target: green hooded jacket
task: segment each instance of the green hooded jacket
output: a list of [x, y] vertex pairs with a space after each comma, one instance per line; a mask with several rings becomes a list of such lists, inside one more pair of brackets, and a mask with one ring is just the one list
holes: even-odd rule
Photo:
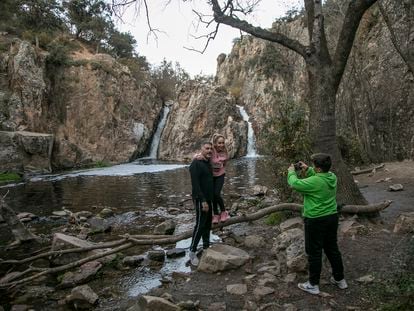
[[299, 179], [295, 171], [288, 171], [288, 184], [295, 190], [304, 195], [304, 203], [303, 216], [307, 218], [316, 218], [337, 213], [336, 190], [337, 192], [337, 178], [335, 174], [331, 172], [321, 173], [316, 173], [312, 167], [309, 167], [306, 172], [307, 177], [303, 179]]

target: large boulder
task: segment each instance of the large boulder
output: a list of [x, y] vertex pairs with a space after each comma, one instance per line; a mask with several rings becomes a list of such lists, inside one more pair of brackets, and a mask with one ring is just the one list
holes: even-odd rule
[[[83, 248], [93, 246], [97, 244], [87, 241], [71, 236], [60, 233], [55, 233], [53, 237], [51, 251], [59, 250], [71, 248]], [[81, 259], [93, 255], [98, 254], [108, 249], [96, 249], [85, 252], [75, 253], [70, 253], [56, 256], [52, 258], [52, 263], [56, 265], [64, 265]], [[117, 255], [109, 255], [107, 256], [97, 260], [104, 263], [113, 259]]]
[[243, 155], [245, 153], [247, 141], [247, 125], [243, 120], [236, 106], [235, 99], [228, 94], [223, 88], [209, 84], [204, 84], [194, 81], [190, 81], [180, 88], [177, 100], [172, 107], [172, 110], [164, 129], [159, 147], [159, 158], [171, 160], [191, 160], [201, 142], [209, 141], [214, 133], [220, 133], [225, 136], [230, 158]]
[[87, 285], [81, 285], [83, 286], [79, 286], [72, 289], [71, 294], [66, 297], [66, 302], [71, 305], [73, 305], [76, 309], [91, 310], [96, 303], [97, 303], [99, 298], [97, 294]]
[[6, 171], [24, 173], [46, 173], [51, 172], [51, 157], [54, 139], [53, 135], [48, 134], [20, 131], [14, 132], [0, 131], [0, 171]]
[[176, 305], [161, 297], [149, 296], [144, 295], [139, 297], [137, 304], [136, 304], [128, 309], [127, 311], [178, 311], [180, 308]]
[[216, 244], [204, 251], [199, 264], [198, 269], [200, 271], [211, 273], [233, 269], [237, 268], [243, 265], [250, 259], [250, 255], [246, 252], [242, 250], [228, 245], [222, 244]]

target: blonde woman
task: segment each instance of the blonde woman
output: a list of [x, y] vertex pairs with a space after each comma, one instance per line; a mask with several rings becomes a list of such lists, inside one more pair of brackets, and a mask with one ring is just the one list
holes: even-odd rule
[[224, 206], [224, 202], [221, 196], [221, 192], [224, 184], [225, 172], [225, 166], [229, 158], [228, 155], [227, 149], [225, 145], [225, 139], [223, 135], [219, 134], [214, 134], [212, 138], [213, 152], [210, 160], [213, 170], [214, 198], [213, 196], [213, 216], [212, 220], [213, 224], [217, 224], [219, 221], [224, 222], [229, 219], [229, 215]]

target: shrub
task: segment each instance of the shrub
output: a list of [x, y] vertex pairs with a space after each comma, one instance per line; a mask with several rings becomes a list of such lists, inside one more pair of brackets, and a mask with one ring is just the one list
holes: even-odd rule
[[10, 173], [6, 172], [4, 173], [0, 173], [0, 183], [7, 182], [19, 181], [21, 180], [21, 176], [16, 173]]

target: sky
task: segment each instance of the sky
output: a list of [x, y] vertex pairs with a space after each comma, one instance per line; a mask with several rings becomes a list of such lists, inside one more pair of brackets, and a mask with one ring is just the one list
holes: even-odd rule
[[[205, 75], [216, 75], [216, 60], [219, 54], [223, 53], [228, 54], [231, 50], [234, 38], [240, 37], [240, 31], [225, 25], [221, 25], [215, 40], [211, 41], [203, 54], [185, 48], [191, 48], [202, 51], [206, 43], [206, 38], [197, 39], [193, 36], [201, 36], [213, 30], [213, 28], [206, 29], [205, 25], [197, 25], [197, 16], [193, 13], [192, 9], [211, 15], [211, 10], [204, 0], [185, 1], [181, 0], [171, 0], [169, 5], [165, 6], [166, 0], [148, 0], [148, 7], [151, 26], [159, 30], [156, 39], [153, 35], [148, 36], [149, 29], [143, 7], [130, 7], [123, 15], [123, 23], [119, 22], [117, 26], [122, 31], [129, 31], [137, 41], [137, 51], [139, 55], [145, 56], [151, 65], [159, 65], [164, 58], [174, 63], [179, 62], [180, 66], [193, 77], [198, 74]], [[294, 5], [298, 5], [302, 2], [298, 0], [281, 1], [273, 0], [262, 0], [257, 7], [252, 16], [247, 19], [250, 23], [263, 27], [269, 28], [276, 17], [283, 16], [286, 11]]]

